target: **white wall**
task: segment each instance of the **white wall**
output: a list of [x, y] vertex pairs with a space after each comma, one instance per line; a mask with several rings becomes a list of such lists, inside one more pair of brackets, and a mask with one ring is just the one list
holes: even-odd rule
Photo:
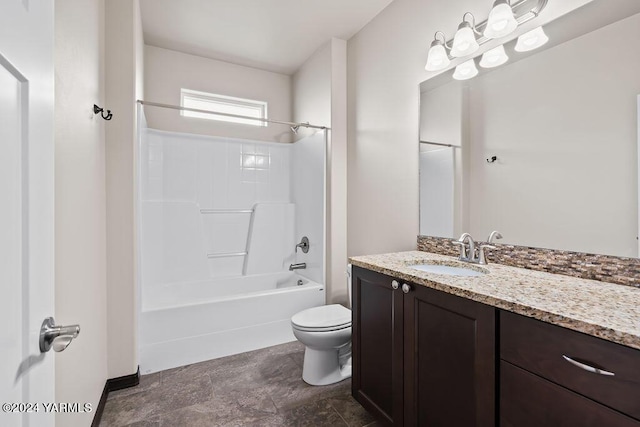
[[[346, 108], [347, 58], [345, 41], [334, 38], [319, 49], [293, 74], [293, 121], [312, 123], [331, 127], [328, 136], [327, 164], [326, 239], [327, 250], [326, 269], [327, 301], [331, 303], [338, 302], [347, 303], [347, 296], [345, 274], [347, 261], [346, 250], [347, 223], [346, 218], [346, 167], [347, 135]], [[301, 136], [310, 133], [301, 131]], [[298, 215], [298, 222], [304, 216]]]
[[138, 0], [109, 0], [106, 4], [106, 73], [105, 77], [106, 93], [106, 107], [113, 111], [114, 117], [106, 126], [107, 262], [108, 371], [109, 378], [134, 374], [137, 369], [137, 310], [135, 224], [134, 190], [135, 186], [134, 170], [136, 140], [136, 99], [143, 94], [140, 86], [142, 33]]
[[[105, 106], [104, 85], [104, 0], [69, 0], [55, 2], [55, 210], [55, 269], [56, 323], [61, 324], [81, 324], [81, 333], [65, 352], [55, 357], [57, 402], [90, 402], [96, 409], [107, 378], [106, 255], [105, 210], [105, 122], [92, 112], [93, 103]], [[71, 413], [56, 413], [56, 425], [90, 426], [95, 412], [81, 414]]]
[[[348, 254], [353, 255], [415, 249], [418, 230], [418, 169], [419, 83], [427, 77], [424, 67], [429, 45], [435, 31], [442, 30], [449, 35], [453, 35], [464, 11], [472, 12], [478, 21], [485, 20], [492, 3], [469, 0], [452, 1], [442, 0], [395, 0], [348, 42], [349, 139], [348, 146]], [[583, 4], [585, 0], [572, 0], [560, 4]]]
[[[622, 46], [630, 40], [640, 40], [640, 13], [470, 81], [469, 97], [471, 166], [470, 171], [470, 233], [484, 236], [499, 228], [508, 243], [635, 257], [637, 253], [637, 142], [636, 97], [640, 92], [640, 50], [634, 49], [622, 53], [611, 46]], [[499, 161], [489, 166], [484, 159], [496, 154]]]
[[[276, 120], [289, 121], [291, 117], [291, 76], [229, 63], [151, 46], [145, 46], [145, 95], [147, 101], [157, 102], [175, 105], [180, 105], [180, 92], [182, 88], [224, 95], [268, 102], [268, 117]], [[278, 142], [291, 142], [291, 132], [287, 126], [273, 124], [263, 127], [215, 121], [180, 116], [179, 111], [154, 107], [144, 107], [149, 127], [161, 130], [253, 139]]]

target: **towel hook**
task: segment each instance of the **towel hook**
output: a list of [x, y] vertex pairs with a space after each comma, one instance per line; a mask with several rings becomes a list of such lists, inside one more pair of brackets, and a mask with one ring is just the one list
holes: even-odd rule
[[104, 109], [95, 104], [94, 104], [93, 108], [94, 114], [100, 114], [103, 119], [108, 121], [112, 119], [113, 115], [110, 110], [106, 110], [106, 116], [104, 112], [105, 111]]
[[490, 158], [486, 159], [487, 163], [493, 163], [497, 161], [497, 156], [493, 156]]

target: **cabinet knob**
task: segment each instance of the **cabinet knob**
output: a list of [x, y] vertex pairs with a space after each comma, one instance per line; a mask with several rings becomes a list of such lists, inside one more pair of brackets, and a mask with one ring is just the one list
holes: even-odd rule
[[396, 290], [399, 288], [399, 284], [398, 281], [394, 280], [393, 280], [391, 284], [393, 289]]
[[405, 294], [410, 292], [411, 288], [408, 284], [407, 285], [406, 283], [402, 285], [402, 290]]

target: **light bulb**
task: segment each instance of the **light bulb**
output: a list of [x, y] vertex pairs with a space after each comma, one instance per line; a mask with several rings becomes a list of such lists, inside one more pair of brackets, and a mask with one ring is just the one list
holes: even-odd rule
[[545, 44], [549, 40], [542, 27], [538, 27], [534, 29], [519, 36], [515, 47], [515, 51], [520, 52], [525, 52], [533, 50], [540, 47]]
[[501, 45], [488, 51], [483, 54], [481, 59], [479, 65], [484, 68], [491, 68], [499, 66], [507, 62], [509, 58], [506, 53], [503, 45]]
[[434, 40], [428, 52], [427, 62], [425, 68], [428, 71], [438, 71], [443, 69], [447, 67], [450, 63], [446, 50], [442, 41], [438, 40]]
[[452, 48], [450, 53], [454, 57], [463, 57], [474, 53], [479, 47], [472, 28], [469, 22], [463, 21], [459, 26], [454, 38]]
[[486, 27], [484, 31], [484, 36], [490, 39], [503, 37], [513, 32], [517, 28], [518, 24], [515, 18], [511, 7], [506, 0], [496, 0], [489, 14]]
[[478, 70], [473, 59], [471, 59], [457, 66], [453, 74], [453, 78], [457, 80], [465, 80], [470, 79], [474, 77], [478, 74]]

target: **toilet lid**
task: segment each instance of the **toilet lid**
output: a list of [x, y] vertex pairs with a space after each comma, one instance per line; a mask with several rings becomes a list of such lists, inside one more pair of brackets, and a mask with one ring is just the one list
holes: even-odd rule
[[326, 330], [330, 328], [341, 328], [349, 325], [352, 320], [351, 311], [340, 304], [331, 304], [312, 308], [304, 310], [292, 316], [291, 320], [293, 325], [301, 328], [310, 329], [321, 329]]

